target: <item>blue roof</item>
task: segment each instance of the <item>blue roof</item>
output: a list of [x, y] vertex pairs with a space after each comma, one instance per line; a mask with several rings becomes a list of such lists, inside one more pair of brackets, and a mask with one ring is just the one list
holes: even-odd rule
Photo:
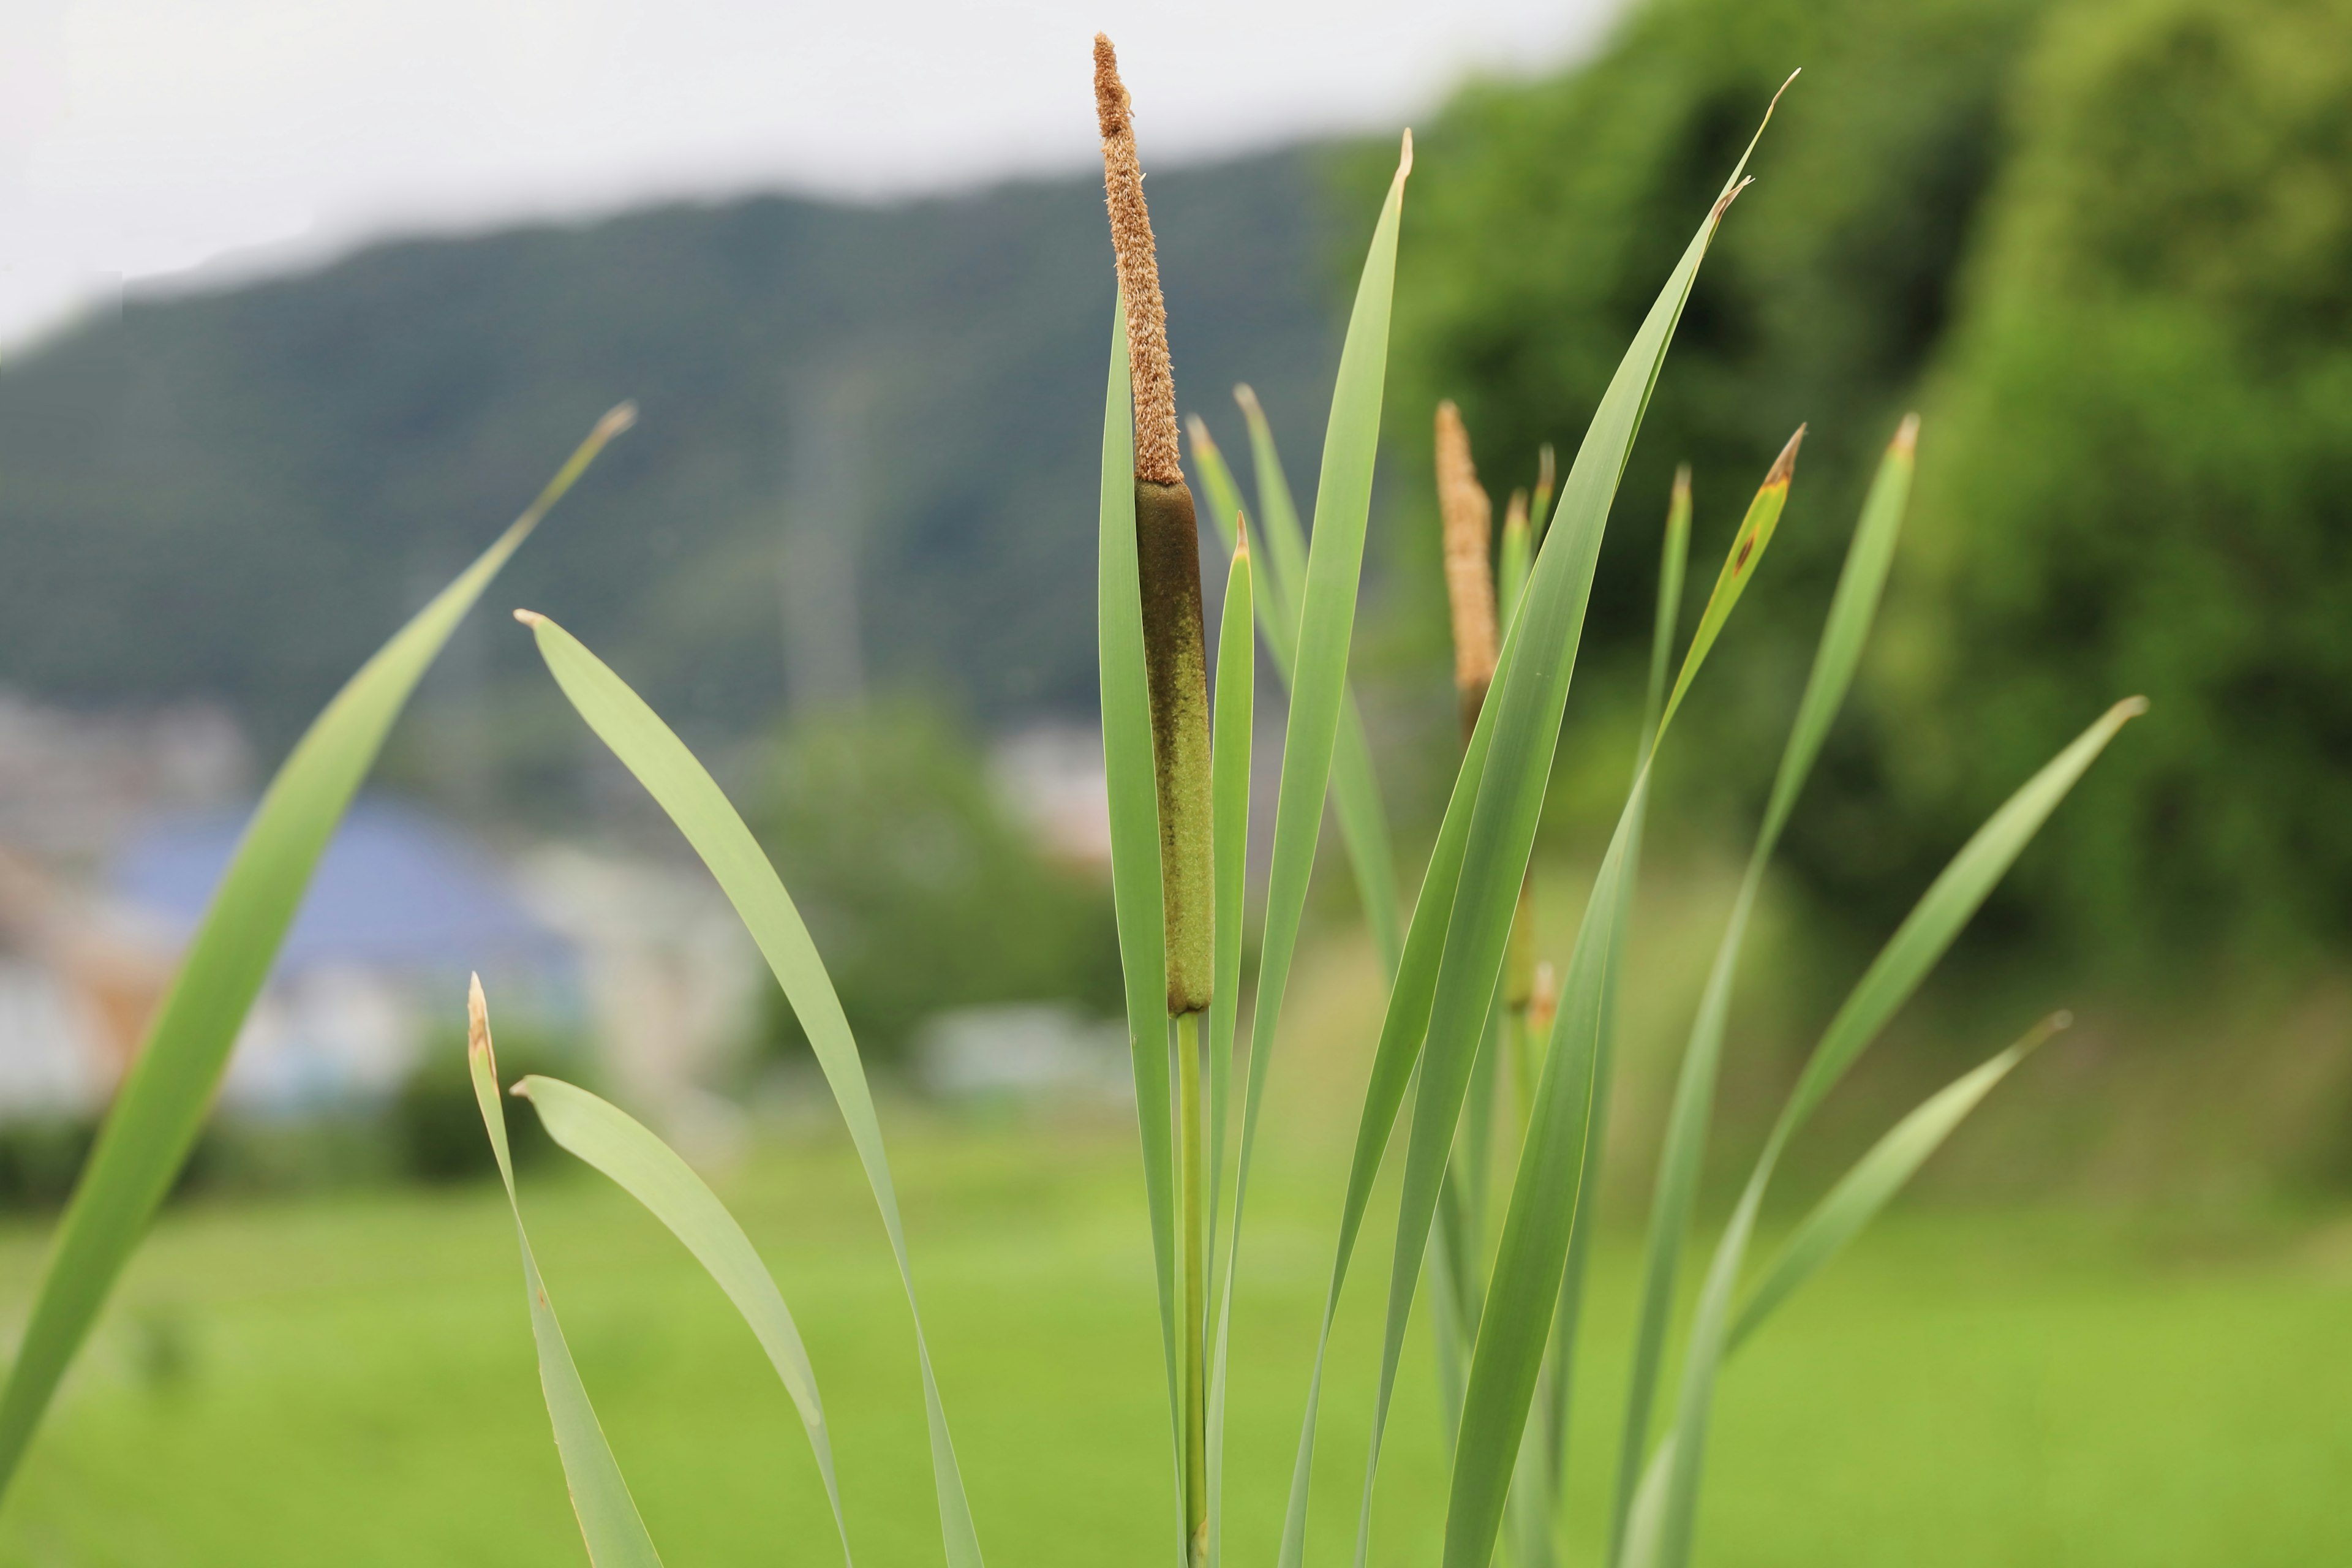
[[[327, 963], [441, 973], [482, 966], [492, 961], [557, 963], [570, 958], [570, 944], [537, 920], [505, 889], [487, 851], [450, 826], [415, 808], [376, 798], [355, 802], [322, 857], [278, 958], [279, 971]], [[163, 817], [139, 835], [112, 865], [110, 884], [117, 896], [183, 930], [193, 931], [237, 846], [250, 813], [217, 812]]]

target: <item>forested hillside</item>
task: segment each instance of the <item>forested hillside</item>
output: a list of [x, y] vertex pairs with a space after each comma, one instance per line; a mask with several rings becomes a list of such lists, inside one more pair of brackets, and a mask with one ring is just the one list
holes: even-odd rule
[[[876, 682], [932, 685], [989, 717], [1093, 706], [1093, 507], [1113, 279], [1098, 177], [1082, 174], [894, 205], [861, 206], [776, 196], [643, 211], [592, 224], [379, 246], [317, 272], [199, 297], [134, 301], [0, 366], [0, 683], [90, 705], [205, 694], [233, 703], [270, 748], [282, 744], [384, 634], [515, 514], [604, 408], [629, 396], [644, 415], [500, 583], [499, 599], [553, 612], [609, 653], [672, 712], [736, 731], [764, 721], [795, 678], [787, 647], [836, 677], [860, 655]], [[1240, 441], [1229, 388], [1248, 378], [1311, 464], [1336, 340], [1324, 198], [1310, 151], [1158, 174], [1152, 181], [1181, 397]], [[497, 616], [467, 630], [425, 708], [499, 701], [529, 653]], [[512, 724], [471, 727], [485, 745], [520, 743]], [[792, 645], [784, 605], [823, 626]], [[818, 577], [814, 595], [784, 583], [787, 560]]]

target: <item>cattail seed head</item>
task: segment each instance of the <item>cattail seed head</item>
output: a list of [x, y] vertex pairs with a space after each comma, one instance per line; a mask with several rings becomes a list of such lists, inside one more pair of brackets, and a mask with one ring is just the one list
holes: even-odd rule
[[1435, 466], [1443, 530], [1444, 558], [1455, 652], [1455, 683], [1462, 705], [1465, 734], [1475, 722], [1497, 660], [1495, 594], [1491, 562], [1492, 525], [1491, 502], [1477, 480], [1467, 433], [1454, 403], [1441, 402], [1435, 415]]
[[1115, 49], [1107, 37], [1098, 33], [1094, 40], [1095, 92], [1105, 172], [1107, 202], [1126, 317], [1135, 424], [1135, 473], [1139, 479], [1163, 484], [1181, 483], [1180, 450], [1164, 304], [1157, 271], [1155, 242], [1146, 203], [1131, 116], [1131, 100], [1118, 75]]
[[1172, 1016], [1206, 1008], [1211, 1001], [1213, 969], [1213, 895], [1209, 710], [1198, 535], [1193, 500], [1181, 471], [1179, 431], [1156, 253], [1133, 132], [1130, 98], [1121, 81], [1111, 40], [1098, 33], [1094, 41], [1094, 86], [1104, 162], [1107, 203], [1123, 301], [1133, 414], [1135, 497], [1139, 582], [1160, 822], [1168, 1008]]

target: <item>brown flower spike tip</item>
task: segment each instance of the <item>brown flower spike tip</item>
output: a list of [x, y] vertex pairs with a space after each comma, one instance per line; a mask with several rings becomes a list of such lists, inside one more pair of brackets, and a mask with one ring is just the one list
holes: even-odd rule
[[1465, 738], [1475, 724], [1497, 661], [1496, 598], [1491, 563], [1492, 502], [1477, 480], [1467, 432], [1454, 402], [1440, 402], [1435, 415], [1435, 466], [1443, 529], [1444, 557], [1455, 651], [1455, 679]]
[[1164, 309], [1129, 100], [1108, 37], [1097, 33], [1094, 42], [1095, 89], [1105, 169], [1107, 202], [1124, 305], [1133, 408], [1135, 496], [1140, 601], [1159, 802], [1169, 1011], [1172, 1016], [1204, 1010], [1211, 1001], [1213, 956], [1211, 779], [1204, 624], [1194, 500], [1182, 478]]

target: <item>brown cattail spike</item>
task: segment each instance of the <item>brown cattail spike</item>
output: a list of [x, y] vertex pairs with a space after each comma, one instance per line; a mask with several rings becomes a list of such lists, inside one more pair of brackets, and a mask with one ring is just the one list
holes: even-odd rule
[[1139, 579], [1159, 808], [1169, 1010], [1172, 1016], [1204, 1009], [1211, 1000], [1213, 966], [1213, 899], [1209, 727], [1203, 610], [1193, 497], [1183, 480], [1164, 308], [1127, 94], [1110, 40], [1098, 33], [1094, 44], [1095, 88], [1110, 223], [1124, 305], [1133, 411], [1135, 496]]
[[1455, 405], [1449, 400], [1439, 404], [1435, 418], [1435, 466], [1443, 530], [1444, 557], [1455, 651], [1455, 679], [1465, 735], [1474, 724], [1495, 670], [1497, 657], [1495, 595], [1491, 562], [1492, 513], [1490, 500], [1477, 480], [1468, 437]]
[[1095, 89], [1106, 179], [1107, 201], [1126, 316], [1135, 423], [1135, 472], [1138, 478], [1163, 484], [1181, 484], [1180, 450], [1164, 304], [1157, 271], [1155, 242], [1143, 191], [1129, 96], [1119, 77], [1113, 45], [1099, 33], [1094, 40]]

